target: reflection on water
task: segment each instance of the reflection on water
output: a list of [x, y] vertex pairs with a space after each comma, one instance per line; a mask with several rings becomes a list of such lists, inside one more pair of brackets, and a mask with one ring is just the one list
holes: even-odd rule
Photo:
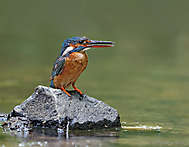
[[[178, 141], [176, 141], [178, 130], [176, 131], [177, 130], [164, 129], [160, 131], [155, 130], [151, 130], [141, 129], [139, 130], [135, 128], [135, 131], [132, 127], [132, 130], [128, 129], [128, 130], [123, 129], [121, 130], [99, 130], [77, 131], [71, 131], [68, 139], [64, 131], [59, 131], [48, 129], [41, 129], [37, 128], [31, 131], [24, 131], [19, 132], [13, 131], [8, 131], [4, 130], [4, 135], [2, 135], [6, 138], [2, 138], [0, 143], [3, 147], [12, 146], [26, 147], [35, 146], [49, 147], [58, 146], [56, 147], [63, 146], [71, 147], [74, 146], [90, 146], [94, 147], [109, 146], [126, 146], [124, 145], [138, 146], [142, 145], [143, 146], [155, 146], [156, 144], [167, 145], [173, 145], [173, 146], [177, 144], [181, 145], [185, 145], [186, 142]], [[184, 137], [184, 134], [179, 134], [182, 135], [178, 138]]]
[[58, 146], [56, 147], [63, 146], [69, 147], [78, 146], [90, 146], [95, 147], [108, 146], [108, 141], [112, 141], [112, 142], [116, 139], [110, 138], [112, 139], [108, 138], [98, 138], [82, 137], [76, 137], [78, 138], [73, 138], [70, 140], [66, 140], [59, 138], [59, 139], [57, 138], [53, 140], [52, 138], [48, 141], [48, 139], [46, 139], [47, 141], [31, 141], [33, 142], [26, 140], [28, 141], [24, 141], [18, 144], [18, 146], [28, 147], [29, 146], [40, 146], [49, 147]]
[[[108, 142], [113, 142], [119, 137], [119, 133], [121, 132], [114, 130], [99, 130], [93, 131], [95, 130], [81, 131], [71, 131], [69, 134], [69, 139], [67, 136], [66, 132], [62, 131], [61, 132], [56, 130], [46, 129], [41, 129], [37, 128], [30, 131], [19, 131], [21, 132], [13, 131], [8, 131], [4, 130], [7, 135], [11, 135], [13, 137], [17, 137], [18, 141], [15, 145], [26, 147], [29, 146], [58, 146], [69, 146], [67, 147], [74, 146], [106, 146], [106, 143], [108, 147]], [[4, 144], [4, 146], [9, 146], [9, 144], [7, 145]]]

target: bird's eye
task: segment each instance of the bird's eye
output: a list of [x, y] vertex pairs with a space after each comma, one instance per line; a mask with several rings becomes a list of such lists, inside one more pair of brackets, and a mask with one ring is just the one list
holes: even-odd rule
[[79, 41], [79, 43], [81, 44], [85, 41], [83, 40]]

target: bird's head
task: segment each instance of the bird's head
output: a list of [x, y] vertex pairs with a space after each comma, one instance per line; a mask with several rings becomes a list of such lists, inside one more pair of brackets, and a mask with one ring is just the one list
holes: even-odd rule
[[65, 56], [68, 55], [73, 52], [82, 52], [87, 50], [91, 48], [98, 48], [107, 47], [111, 47], [113, 46], [113, 42], [111, 41], [103, 41], [91, 40], [85, 37], [74, 37], [70, 38], [66, 40], [65, 39], [62, 45], [61, 52], [61, 56]]

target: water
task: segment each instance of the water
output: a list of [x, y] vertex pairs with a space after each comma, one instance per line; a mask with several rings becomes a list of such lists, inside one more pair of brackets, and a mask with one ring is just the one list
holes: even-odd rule
[[89, 1], [85, 0], [71, 1], [15, 1], [7, 1], [1, 1], [0, 10], [0, 70], [0, 113], [8, 113], [16, 105], [22, 102], [31, 94], [37, 85], [49, 85], [49, 78], [53, 63], [59, 51], [62, 41], [67, 38], [75, 35], [80, 36], [84, 35], [92, 39], [112, 40], [116, 43], [115, 47], [88, 51], [89, 59], [89, 64], [87, 69], [81, 76], [76, 85], [83, 91], [89, 95], [100, 99], [119, 110], [121, 122], [126, 122], [131, 125], [161, 126], [163, 129], [158, 132], [122, 130], [112, 137], [105, 135], [101, 132], [99, 137], [95, 134], [91, 135], [86, 135], [81, 133], [77, 136], [73, 136], [66, 140], [62, 137], [35, 134], [29, 137], [11, 135], [0, 131], [0, 146], [59, 146], [63, 145], [72, 146], [148, 146], [152, 147], [163, 146], [189, 146], [188, 136], [189, 136], [188, 100], [189, 74], [189, 31], [188, 27], [189, 23], [188, 14], [189, 16], [188, 1], [175, 1], [177, 0], [157, 1], [146, 0], [138, 1], [134, 0], [130, 1]]

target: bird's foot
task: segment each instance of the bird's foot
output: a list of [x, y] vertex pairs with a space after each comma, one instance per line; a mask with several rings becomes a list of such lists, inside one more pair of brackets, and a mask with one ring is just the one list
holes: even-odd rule
[[76, 89], [74, 90], [78, 92], [76, 93], [78, 93], [80, 97], [79, 96], [79, 100], [84, 100], [82, 99], [86, 96], [78, 89]]
[[77, 89], [79, 88], [74, 88], [74, 90], [78, 92], [81, 97], [83, 94], [81, 91], [82, 90]]
[[73, 87], [75, 91], [77, 91], [80, 96], [80, 98], [78, 99], [82, 100], [84, 96], [82, 92], [80, 92], [82, 91], [78, 89], [74, 84], [73, 82], [72, 87]]
[[71, 97], [71, 95], [64, 89], [66, 88], [61, 87], [63, 88], [59, 88], [63, 91], [64, 91], [67, 96]]
[[78, 94], [80, 95], [79, 100], [83, 100], [85, 96], [84, 94]]

